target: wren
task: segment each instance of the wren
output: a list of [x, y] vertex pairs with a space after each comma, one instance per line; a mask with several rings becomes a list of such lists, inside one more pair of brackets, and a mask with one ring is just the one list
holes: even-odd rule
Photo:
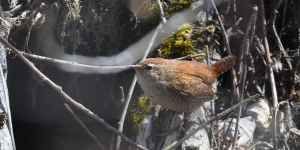
[[180, 60], [170, 60], [158, 58], [151, 58], [143, 60], [137, 64], [134, 68], [136, 72], [138, 82], [141, 88], [145, 94], [150, 100], [156, 104], [160, 105], [165, 108], [178, 112], [186, 112], [191, 113], [199, 107], [205, 102], [213, 99], [215, 95], [211, 88], [211, 86], [215, 81], [218, 76], [233, 67], [235, 63], [236, 58], [232, 55], [226, 57], [221, 59], [210, 66], [207, 66], [201, 63], [197, 62], [188, 61]]

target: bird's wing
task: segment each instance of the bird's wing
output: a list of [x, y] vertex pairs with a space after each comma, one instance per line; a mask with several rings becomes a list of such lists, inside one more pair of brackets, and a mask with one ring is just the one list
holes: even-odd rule
[[210, 85], [203, 82], [202, 78], [199, 78], [199, 76], [194, 76], [190, 74], [188, 75], [184, 74], [184, 72], [177, 73], [173, 75], [173, 81], [177, 81], [175, 82], [171, 82], [169, 83], [173, 85], [166, 86], [169, 88], [167, 90], [173, 93], [181, 99], [183, 100], [192, 99], [196, 101], [200, 100], [203, 101], [208, 101], [214, 98], [215, 94], [212, 91]]

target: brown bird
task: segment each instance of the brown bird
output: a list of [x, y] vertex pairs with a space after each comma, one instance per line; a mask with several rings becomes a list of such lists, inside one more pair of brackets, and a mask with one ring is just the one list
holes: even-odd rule
[[137, 79], [140, 86], [144, 92], [149, 98], [152, 101], [156, 104], [160, 105], [165, 108], [178, 112], [186, 112], [191, 113], [199, 107], [205, 102], [213, 99], [215, 96], [211, 88], [211, 86], [219, 75], [233, 67], [236, 59], [235, 56], [230, 55], [218, 61], [211, 66], [207, 66], [201, 63], [181, 60], [170, 60], [158, 58], [151, 58], [143, 60], [133, 67], [136, 71]]

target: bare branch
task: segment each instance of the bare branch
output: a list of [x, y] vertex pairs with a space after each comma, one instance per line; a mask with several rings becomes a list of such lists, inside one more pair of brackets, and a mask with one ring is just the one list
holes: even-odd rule
[[102, 119], [81, 104], [77, 102], [68, 95], [61, 89], [63, 88], [59, 86], [52, 81], [35, 67], [33, 63], [31, 62], [25, 57], [15, 48], [1, 37], [0, 38], [0, 42], [7, 47], [10, 48], [10, 51], [16, 54], [20, 59], [24, 61], [26, 65], [27, 65], [40, 77], [42, 81], [46, 82], [48, 84], [58, 92], [64, 99], [72, 104], [78, 109], [84, 112], [99, 122], [108, 129], [112, 131], [116, 134], [120, 135], [124, 140], [128, 142], [136, 148], [145, 150], [147, 148], [142, 147], [142, 146], [137, 144], [133, 141], [128, 138], [116, 129], [111, 126]]
[[64, 104], [66, 108], [73, 116], [79, 123], [88, 134], [98, 145], [101, 149], [105, 150], [106, 149], [102, 144], [97, 138], [85, 125], [80, 119], [74, 112], [66, 102], [65, 104]]
[[51, 62], [53, 63], [67, 65], [81, 67], [89, 69], [101, 70], [108, 69], [127, 69], [132, 67], [136, 65], [131, 65], [115, 66], [102, 66], [88, 65], [75, 62], [74, 62], [63, 60], [52, 58], [47, 57], [33, 54], [31, 54], [20, 51], [19, 53], [20, 53], [25, 56], [29, 58], [31, 58], [44, 61]]

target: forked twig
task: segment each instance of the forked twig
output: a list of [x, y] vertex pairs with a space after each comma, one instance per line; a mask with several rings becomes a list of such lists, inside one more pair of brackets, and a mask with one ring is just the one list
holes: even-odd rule
[[64, 104], [66, 108], [73, 116], [79, 123], [88, 134], [98, 145], [101, 149], [105, 150], [106, 149], [103, 145], [97, 138], [85, 125], [80, 119], [74, 112], [66, 102], [65, 104]]
[[35, 65], [31, 62], [24, 56], [14, 47], [6, 41], [1, 37], [0, 38], [0, 42], [7, 47], [10, 48], [10, 51], [16, 54], [19, 58], [25, 62], [25, 64], [29, 66], [41, 79], [43, 81], [50, 85], [53, 88], [67, 101], [71, 103], [73, 105], [78, 109], [84, 112], [99, 122], [108, 129], [112, 131], [120, 136], [126, 141], [128, 142], [135, 147], [139, 149], [145, 150], [146, 148], [142, 147], [144, 146], [139, 145], [133, 141], [128, 138], [116, 129], [111, 126], [102, 119], [81, 104], [77, 102], [68, 95], [61, 89], [63, 88], [59, 86], [52, 81], [34, 66]]

